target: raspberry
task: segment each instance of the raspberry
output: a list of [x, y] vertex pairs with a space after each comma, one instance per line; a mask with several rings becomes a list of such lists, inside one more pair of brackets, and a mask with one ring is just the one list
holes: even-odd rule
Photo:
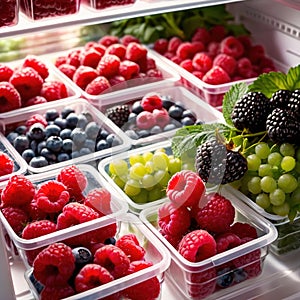
[[236, 67], [237, 62], [236, 62], [235, 58], [226, 54], [223, 54], [221, 53], [214, 58], [213, 63], [214, 66], [219, 66], [222, 68], [231, 76], [235, 73]]
[[111, 86], [108, 80], [103, 76], [98, 76], [88, 84], [85, 90], [88, 94], [93, 95], [98, 95], [102, 93], [111, 87]]
[[182, 235], [178, 235], [168, 234], [163, 230], [159, 230], [160, 234], [176, 249], [177, 249], [180, 242], [182, 238]]
[[103, 54], [98, 51], [93, 47], [91, 47], [91, 48], [87, 50], [82, 52], [80, 58], [80, 62], [81, 66], [88, 66], [92, 68], [96, 69], [97, 66], [99, 62], [103, 56]]
[[263, 93], [259, 92], [250, 92], [241, 97], [236, 103], [232, 111], [231, 116], [232, 121], [234, 125], [237, 129], [251, 131], [249, 132], [254, 133], [266, 130], [266, 121], [271, 109], [270, 110], [270, 105], [269, 101]]
[[249, 224], [247, 223], [237, 222], [230, 226], [230, 232], [234, 233], [235, 234], [240, 238], [242, 239], [245, 238], [252, 238], [254, 239], [258, 237], [258, 235], [256, 229], [256, 228]]
[[44, 116], [40, 114], [35, 114], [33, 115], [27, 120], [25, 124], [28, 129], [34, 124], [36, 123], [40, 123], [41, 124], [45, 127], [49, 124], [48, 123]]
[[40, 209], [38, 208], [36, 198], [35, 200], [35, 196], [30, 203], [26, 206], [26, 210], [27, 210], [29, 215], [32, 220], [39, 220], [46, 219], [48, 216], [48, 214]]
[[127, 256], [130, 260], [131, 262], [134, 261], [143, 260], [144, 257], [146, 252], [144, 248], [140, 245], [138, 240], [135, 234], [130, 234], [130, 233], [122, 236], [118, 239], [117, 240], [115, 245], [121, 249]]
[[139, 39], [134, 36], [133, 36], [129, 34], [122, 36], [121, 41], [121, 43], [125, 46], [126, 46], [131, 42], [133, 42], [140, 43]]
[[112, 213], [111, 204], [111, 193], [106, 188], [102, 187], [103, 188], [96, 188], [92, 190], [90, 190], [85, 198], [84, 203], [86, 205], [92, 208], [96, 211], [101, 215], [107, 215]]
[[236, 247], [241, 244], [241, 239], [236, 235], [232, 233], [227, 232], [219, 235], [215, 238], [217, 247], [217, 253], [221, 253], [229, 249], [235, 248]]
[[200, 229], [199, 230], [195, 230], [188, 233], [184, 236], [179, 244], [178, 248], [178, 252], [186, 259], [191, 262], [199, 262], [203, 260], [211, 257], [216, 254], [216, 244], [215, 240], [211, 234], [204, 230]]
[[76, 70], [72, 78], [74, 83], [82, 89], [84, 90], [89, 83], [93, 80], [99, 75], [98, 71], [93, 68], [89, 66], [79, 66]]
[[214, 85], [222, 84], [230, 82], [230, 77], [226, 71], [220, 67], [218, 66], [214, 66], [203, 76], [202, 80], [206, 83]]
[[163, 54], [167, 52], [168, 48], [168, 40], [164, 38], [159, 38], [161, 39], [158, 39], [154, 42], [153, 49], [157, 52], [163, 55]]
[[168, 111], [164, 108], [160, 109], [154, 109], [152, 113], [155, 119], [155, 123], [163, 129], [170, 121], [170, 117]]
[[65, 284], [67, 285], [55, 287], [56, 286], [45, 286], [41, 292], [40, 295], [41, 299], [46, 300], [58, 300], [66, 298], [71, 296], [75, 294], [75, 292], [73, 288], [69, 285]]
[[156, 123], [156, 121], [153, 114], [151, 112], [147, 111], [142, 111], [142, 112], [138, 114], [136, 120], [136, 124], [139, 129], [149, 129], [153, 127]]
[[7, 184], [2, 191], [1, 196], [2, 205], [5, 206], [20, 206], [28, 204], [33, 198], [35, 194], [35, 190], [34, 186], [30, 180], [20, 173], [19, 175], [15, 175], [11, 176]]
[[27, 213], [22, 209], [21, 208], [8, 206], [1, 209], [3, 215], [15, 233], [20, 237], [23, 230], [23, 229], [29, 221], [29, 217]]
[[68, 97], [68, 91], [66, 85], [62, 82], [54, 80], [52, 80], [43, 83], [42, 88], [40, 92], [40, 96], [44, 97], [48, 102], [57, 100], [62, 99]]
[[81, 51], [80, 49], [76, 49], [72, 50], [68, 53], [67, 58], [65, 62], [68, 64], [75, 66], [77, 69], [80, 65], [80, 61]]
[[232, 36], [227, 36], [227, 37], [223, 39], [220, 43], [220, 52], [231, 56], [235, 58], [237, 58], [241, 57], [244, 53], [244, 47], [243, 45], [236, 37]]
[[107, 269], [115, 279], [122, 277], [127, 274], [128, 269], [130, 264], [130, 260], [129, 259], [123, 251], [114, 245], [105, 245], [97, 250], [94, 255], [94, 263], [98, 264], [103, 267]]
[[108, 47], [113, 44], [118, 43], [119, 43], [119, 38], [115, 36], [110, 35], [106, 35], [102, 37], [101, 37], [98, 42], [100, 44], [106, 47]]
[[37, 57], [33, 55], [27, 55], [24, 59], [22, 66], [22, 68], [26, 67], [30, 67], [34, 69], [44, 80], [49, 76], [49, 70], [45, 63], [43, 62]]
[[123, 44], [118, 43], [114, 44], [113, 44], [106, 48], [106, 54], [110, 54], [115, 55], [121, 59], [119, 60], [123, 60], [125, 56], [126, 52], [126, 48]]
[[107, 269], [97, 264], [91, 263], [89, 263], [82, 268], [76, 276], [74, 281], [76, 293], [80, 293], [88, 290], [102, 285], [112, 281], [114, 280], [114, 278]]
[[21, 97], [22, 101], [25, 101], [31, 98], [40, 94], [44, 80], [43, 79], [33, 68], [29, 67], [24, 67], [26, 68], [19, 69], [14, 72], [10, 79], [10, 83], [17, 89]]
[[[126, 298], [133, 300], [141, 300], [139, 299], [150, 300], [156, 299], [159, 297], [161, 288], [160, 283], [157, 277], [153, 277], [136, 284], [135, 284], [129, 287], [122, 291], [122, 293], [125, 297]], [[128, 272], [128, 274], [132, 274], [139, 271], [149, 267], [153, 265], [151, 262], [140, 261], [136, 261], [131, 263]]]
[[146, 59], [147, 55], [148, 52], [146, 47], [145, 47], [139, 43], [135, 42], [130, 42], [127, 46], [126, 51], [125, 58], [134, 62], [138, 62], [142, 60]]
[[117, 89], [125, 89], [127, 86], [126, 80], [123, 76], [119, 75], [115, 75], [117, 76], [114, 76], [110, 78], [109, 77], [109, 82], [111, 86], [111, 87], [116, 86], [117, 86]]
[[193, 68], [192, 60], [190, 59], [186, 59], [182, 61], [182, 63], [181, 61], [179, 65], [184, 69], [191, 73], [194, 71], [194, 66]]
[[213, 42], [210, 42], [207, 46], [207, 50], [208, 54], [212, 57], [214, 57], [218, 54], [220, 53], [220, 43], [212, 41]]
[[61, 182], [66, 186], [71, 197], [77, 198], [81, 199], [82, 193], [85, 189], [87, 186], [87, 179], [85, 175], [77, 166], [73, 165], [65, 167], [61, 170], [57, 176], [57, 180]]
[[0, 176], [2, 176], [10, 174], [14, 171], [14, 162], [10, 156], [5, 153], [0, 151]]
[[179, 207], [181, 206], [192, 207], [199, 204], [200, 201], [205, 190], [205, 186], [202, 180], [197, 173], [189, 170], [183, 170], [174, 174], [169, 181], [167, 186], [166, 193], [168, 197], [174, 205]]
[[191, 224], [190, 214], [188, 209], [183, 206], [177, 207], [172, 203], [167, 202], [160, 207], [158, 211], [158, 224], [161, 229], [163, 234], [174, 236], [180, 236], [184, 235], [187, 231]]
[[251, 78], [253, 70], [253, 67], [251, 62], [249, 58], [245, 57], [241, 57], [243, 58], [238, 59], [237, 63], [237, 67], [236, 72], [238, 74], [244, 78]]
[[163, 107], [163, 103], [161, 98], [160, 95], [154, 92], [152, 93], [148, 93], [145, 95], [143, 97], [141, 101], [141, 105], [143, 109], [143, 110], [151, 112], [155, 109], [160, 109]]
[[297, 89], [293, 91], [289, 100], [288, 103], [287, 107], [292, 114], [299, 119], [300, 117], [300, 89]]
[[192, 64], [195, 70], [200, 71], [205, 73], [209, 71], [212, 67], [213, 63], [213, 61], [209, 55], [203, 52], [195, 54], [195, 55], [192, 60]]
[[34, 261], [33, 266], [33, 275], [35, 276], [36, 280], [40, 281], [43, 285], [50, 286], [62, 286], [66, 285], [68, 281], [71, 277], [75, 269], [75, 259], [72, 252], [72, 249], [66, 245], [62, 243], [53, 243], [41, 251], [38, 255]]
[[200, 227], [201, 228], [214, 233], [221, 233], [229, 231], [231, 225], [234, 221], [235, 214], [235, 210], [233, 206], [229, 200], [217, 193], [211, 193], [206, 196], [208, 200], [208, 202], [204, 207], [199, 209], [195, 214], [195, 218]]
[[129, 60], [124, 60], [120, 62], [119, 71], [118, 69], [119, 74], [125, 78], [125, 80], [129, 80], [132, 79], [139, 74], [140, 70], [140, 66], [136, 63]]
[[197, 28], [193, 34], [191, 40], [192, 42], [199, 41], [203, 43], [204, 45], [208, 45], [211, 41], [211, 35], [209, 31], [205, 28]]
[[12, 110], [17, 109], [21, 107], [21, 97], [18, 91], [11, 83], [3, 81], [4, 82], [0, 82], [0, 96], [1, 102], [0, 109], [0, 113], [8, 112]]
[[176, 37], [172, 37], [169, 41], [168, 46], [168, 52], [170, 52], [174, 54], [176, 53], [177, 49], [182, 42], [182, 40], [178, 37], [174, 36]]
[[194, 49], [191, 43], [192, 42], [182, 42], [178, 47], [176, 50], [176, 55], [183, 60], [186, 59], [190, 58], [191, 59], [194, 55], [195, 54]]
[[6, 65], [2, 63], [0, 63], [0, 82], [5, 81], [9, 81], [11, 76], [12, 76], [13, 72], [14, 72], [13, 69]]
[[248, 57], [253, 64], [254, 64], [258, 63], [261, 58], [265, 57], [265, 51], [263, 46], [261, 45], [254, 45], [248, 49]]
[[101, 59], [98, 64], [96, 68], [100, 76], [103, 76], [107, 78], [112, 77], [116, 75], [118, 75], [119, 71], [120, 62], [121, 62], [120, 58], [118, 56], [111, 54], [105, 54]]
[[68, 203], [70, 196], [65, 186], [61, 183], [55, 180], [50, 180], [40, 186], [36, 192], [35, 197], [37, 204], [38, 208], [46, 212], [47, 213], [56, 213], [60, 212], [67, 203]]
[[32, 98], [31, 98], [24, 103], [23, 104], [24, 107], [30, 107], [30, 106], [44, 103], [49, 102], [44, 97], [40, 96], [36, 96]]
[[76, 70], [76, 67], [72, 65], [65, 63], [66, 64], [62, 64], [58, 66], [58, 69], [69, 78], [72, 80], [73, 80], [73, 77]]
[[57, 67], [58, 67], [63, 64], [66, 64], [67, 62], [67, 56], [63, 55], [59, 55], [61, 56], [57, 56], [55, 59], [54, 65]]

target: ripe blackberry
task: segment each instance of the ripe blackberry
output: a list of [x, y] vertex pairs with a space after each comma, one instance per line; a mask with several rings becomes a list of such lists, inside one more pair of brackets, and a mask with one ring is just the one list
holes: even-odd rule
[[107, 117], [115, 123], [118, 127], [122, 127], [123, 125], [127, 123], [130, 112], [130, 110], [129, 105], [118, 105], [120, 106], [115, 106], [108, 109], [107, 108], [106, 115]]
[[298, 90], [293, 91], [290, 98], [287, 106], [288, 108], [295, 117], [299, 118], [300, 116], [300, 89], [296, 89]]
[[270, 100], [271, 107], [272, 109], [279, 108], [285, 109], [287, 106], [292, 93], [290, 90], [279, 90], [275, 92], [274, 92], [271, 97]]
[[266, 130], [266, 124], [265, 124], [267, 117], [271, 110], [269, 101], [263, 93], [259, 92], [249, 92], [236, 102], [231, 115], [232, 122], [237, 129], [243, 130], [245, 129], [252, 133], [254, 133]]
[[300, 135], [300, 123], [298, 118], [291, 114], [292, 113], [288, 110], [281, 109], [276, 107], [268, 117], [266, 122], [266, 126], [269, 137], [273, 142], [278, 143], [299, 143]]
[[217, 184], [226, 184], [237, 180], [241, 178], [246, 172], [248, 168], [246, 158], [239, 152], [233, 149], [229, 145], [225, 145], [214, 139], [215, 140], [209, 140], [202, 144], [197, 148], [195, 166], [196, 170], [203, 181], [210, 183]]

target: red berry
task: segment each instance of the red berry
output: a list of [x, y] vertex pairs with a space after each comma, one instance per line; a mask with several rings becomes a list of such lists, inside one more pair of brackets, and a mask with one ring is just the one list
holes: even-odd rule
[[194, 69], [205, 73], [211, 69], [213, 65], [213, 61], [211, 57], [207, 54], [203, 52], [195, 54], [195, 55], [192, 60], [192, 64]]
[[167, 52], [168, 48], [168, 40], [164, 38], [159, 38], [161, 39], [158, 39], [154, 42], [153, 49], [157, 52], [161, 54], [165, 54], [163, 53]]
[[93, 68], [89, 66], [84, 66], [82, 65], [77, 68], [72, 78], [75, 84], [79, 86], [80, 88], [84, 90], [88, 84], [96, 78], [98, 77], [99, 73], [98, 71]]
[[2, 213], [9, 224], [13, 230], [17, 235], [21, 236], [23, 230], [29, 220], [29, 216], [28, 215], [23, 209], [16, 207], [9, 206], [1, 209]]
[[40, 96], [44, 97], [48, 102], [57, 100], [65, 98], [69, 97], [68, 96], [68, 91], [66, 86], [63, 82], [55, 80], [50, 80], [52, 81], [47, 81], [43, 83], [42, 88], [40, 92]]
[[13, 73], [14, 72], [12, 68], [7, 65], [3, 63], [0, 63], [0, 82], [5, 81], [9, 81], [9, 80]]
[[159, 127], [164, 128], [170, 121], [170, 117], [167, 110], [164, 108], [160, 108], [162, 109], [154, 109], [152, 113], [155, 119], [156, 123], [156, 125], [161, 126]]
[[88, 193], [85, 198], [84, 203], [86, 205], [92, 208], [96, 211], [101, 215], [107, 215], [112, 213], [111, 204], [111, 193], [106, 188], [102, 187], [103, 188], [96, 188], [88, 192]]
[[75, 50], [71, 50], [68, 54], [66, 59], [66, 63], [74, 66], [77, 68], [80, 66], [80, 61], [81, 51], [83, 50], [77, 49], [73, 49]]
[[250, 59], [246, 57], [241, 57], [237, 62], [237, 74], [238, 74], [244, 78], [249, 78], [249, 74], [251, 74], [253, 69], [252, 63], [251, 63]]
[[101, 59], [98, 64], [96, 68], [100, 76], [103, 76], [107, 78], [117, 75], [119, 72], [119, 68], [121, 60], [120, 59], [118, 56], [111, 54], [105, 54]]
[[194, 33], [191, 39], [193, 41], [191, 42], [199, 41], [206, 45], [211, 41], [211, 35], [209, 31], [205, 28], [197, 28]]
[[27, 239], [27, 240], [42, 236], [56, 231], [56, 224], [53, 222], [49, 220], [37, 220], [26, 225], [22, 233], [22, 238]]
[[133, 42], [140, 43], [139, 39], [134, 36], [133, 36], [129, 34], [125, 35], [121, 38], [121, 43], [125, 46], [126, 46], [130, 43]]
[[178, 37], [173, 37], [169, 40], [168, 47], [168, 52], [174, 53], [175, 54], [177, 50], [177, 49], [182, 42], [182, 40]]
[[36, 96], [28, 100], [24, 103], [23, 104], [24, 107], [30, 107], [30, 106], [44, 103], [48, 102], [47, 99], [43, 98], [45, 97], [40, 96]]
[[213, 42], [213, 41], [209, 43], [207, 47], [207, 52], [211, 57], [215, 57], [216, 55], [220, 53], [220, 43], [218, 42]]
[[120, 75], [115, 75], [117, 76], [114, 76], [110, 78], [109, 79], [109, 84], [112, 86], [110, 87], [117, 86], [117, 89], [125, 89], [127, 87], [127, 83], [125, 78], [124, 77]]
[[111, 45], [119, 42], [119, 38], [115, 36], [110, 35], [106, 35], [102, 37], [101, 37], [98, 42], [100, 44], [106, 46], [104, 47], [109, 47]]
[[75, 294], [75, 292], [73, 288], [69, 285], [67, 284], [63, 286], [45, 286], [42, 290], [40, 296], [42, 300], [58, 300], [66, 298], [71, 296]]
[[143, 97], [141, 101], [141, 105], [144, 110], [147, 111], [151, 112], [155, 109], [161, 109], [163, 105], [162, 99], [161, 98], [158, 94], [154, 92], [155, 93], [148, 93], [145, 95]]
[[37, 123], [39, 123], [46, 127], [48, 124], [47, 119], [46, 121], [45, 117], [40, 114], [35, 114], [33, 115], [27, 120], [25, 124], [28, 129], [34, 124]]
[[57, 68], [58, 67], [63, 64], [66, 64], [67, 62], [67, 56], [65, 55], [61, 55], [57, 57], [56, 56], [54, 64]]
[[87, 50], [82, 52], [80, 58], [80, 64], [83, 66], [88, 66], [92, 68], [96, 69], [97, 66], [99, 62], [103, 56], [103, 54], [97, 51], [95, 48], [91, 47], [91, 48]]
[[205, 50], [205, 44], [204, 46], [203, 42], [199, 41], [193, 41], [191, 44], [192, 48], [192, 52], [194, 56], [197, 53], [201, 52]]
[[194, 69], [193, 64], [191, 59], [186, 59], [182, 61], [181, 61], [179, 65], [184, 69], [191, 73], [195, 70]]
[[241, 239], [236, 235], [232, 233], [228, 232], [221, 234], [216, 237], [217, 253], [221, 253], [229, 249], [235, 248], [241, 244]]
[[115, 55], [121, 59], [119, 60], [123, 60], [125, 56], [126, 52], [126, 48], [123, 44], [117, 43], [110, 45], [106, 50], [106, 54], [110, 54]]
[[33, 55], [27, 55], [24, 59], [22, 66], [22, 68], [26, 67], [30, 67], [37, 71], [40, 76], [45, 80], [49, 75], [49, 70], [45, 63], [43, 62], [37, 57]]
[[206, 83], [214, 85], [217, 85], [226, 83], [230, 82], [230, 77], [225, 70], [218, 66], [214, 66], [203, 76], [202, 80]]
[[213, 41], [220, 42], [226, 37], [227, 33], [227, 29], [222, 25], [216, 25], [212, 27], [209, 32], [210, 32], [212, 40]]
[[155, 117], [154, 116], [151, 112], [147, 111], [143, 111], [137, 115], [136, 122], [137, 127], [141, 129], [149, 129], [153, 127], [156, 123]]
[[235, 58], [226, 54], [222, 53], [220, 53], [214, 58], [213, 63], [214, 66], [219, 66], [223, 69], [231, 76], [235, 73], [237, 62]]
[[192, 74], [201, 80], [202, 80], [203, 77], [205, 73], [200, 71], [193, 71]]
[[198, 262], [211, 257], [216, 254], [216, 243], [214, 237], [205, 230], [199, 229], [200, 230], [195, 230], [189, 233], [184, 236], [179, 244], [178, 248], [178, 252], [186, 259], [191, 262]]
[[253, 64], [258, 63], [261, 58], [265, 57], [265, 50], [263, 46], [261, 45], [253, 45], [248, 51], [248, 57]]
[[192, 42], [182, 42], [178, 47], [176, 50], [176, 56], [177, 56], [183, 60], [190, 58], [191, 59], [194, 55], [194, 49], [191, 43]]
[[86, 43], [84, 47], [84, 50], [87, 51], [91, 49], [93, 49], [97, 51], [97, 52], [101, 54], [101, 57], [105, 54], [106, 50], [106, 46], [103, 45], [98, 43], [99, 42], [91, 41], [87, 43]]
[[111, 85], [106, 77], [102, 76], [98, 76], [88, 84], [85, 90], [86, 92], [87, 93], [91, 95], [98, 95], [104, 92], [111, 87]]
[[2, 176], [10, 174], [14, 171], [14, 162], [11, 157], [7, 154], [3, 152], [0, 151], [0, 176]]
[[168, 197], [174, 205], [178, 207], [183, 206], [190, 207], [194, 206], [199, 205], [203, 194], [205, 191], [205, 187], [204, 183], [197, 173], [189, 170], [183, 170], [174, 174], [169, 181], [167, 186], [166, 193]]
[[146, 59], [147, 55], [148, 52], [146, 47], [139, 43], [135, 42], [131, 42], [127, 45], [125, 58], [134, 62], [138, 62], [142, 60]]
[[129, 80], [135, 77], [140, 71], [140, 66], [136, 63], [132, 61], [128, 60], [124, 60], [120, 62], [119, 69], [118, 71], [121, 76], [125, 78], [125, 80]]
[[224, 53], [233, 57], [236, 58], [236, 59], [241, 57], [244, 53], [244, 48], [243, 44], [235, 37], [233, 36], [229, 36], [225, 38], [220, 42], [220, 49], [221, 53]]
[[240, 238], [252, 238], [254, 239], [258, 237], [258, 235], [255, 227], [247, 223], [237, 222], [236, 222], [230, 226], [230, 232], [234, 233], [235, 234]]
[[21, 97], [18, 91], [11, 83], [3, 81], [4, 82], [0, 82], [0, 98], [1, 100], [0, 113], [8, 112], [21, 107]]

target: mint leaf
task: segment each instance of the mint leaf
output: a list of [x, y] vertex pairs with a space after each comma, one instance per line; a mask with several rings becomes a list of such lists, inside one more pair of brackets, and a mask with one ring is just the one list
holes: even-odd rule
[[286, 81], [288, 85], [290, 90], [295, 90], [300, 88], [300, 65], [298, 65], [298, 66], [290, 68], [288, 72], [286, 77]]
[[248, 85], [244, 82], [239, 83], [235, 84], [229, 89], [229, 91], [225, 93], [223, 100], [223, 104], [222, 108], [223, 116], [227, 124], [231, 126], [235, 126], [232, 122], [231, 115], [233, 108], [235, 104], [243, 95], [247, 93], [248, 89]]

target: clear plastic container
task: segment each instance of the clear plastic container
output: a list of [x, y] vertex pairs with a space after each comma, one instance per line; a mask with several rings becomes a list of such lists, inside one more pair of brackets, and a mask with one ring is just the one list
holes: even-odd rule
[[[131, 146], [129, 139], [114, 123], [109, 120], [98, 110], [85, 100], [79, 98], [71, 100], [67, 99], [59, 101], [54, 101], [38, 105], [38, 107], [33, 106], [32, 108], [25, 109], [14, 114], [7, 114], [5, 118], [0, 121], [0, 125], [3, 133], [6, 137], [11, 132], [15, 130], [15, 128], [21, 125], [25, 125], [27, 120], [31, 118], [34, 115], [38, 114], [44, 116], [47, 111], [54, 109], [58, 112], [61, 113], [66, 106], [74, 110], [76, 114], [85, 113], [93, 118], [91, 119], [97, 123], [100, 127], [108, 133], [113, 135], [118, 139], [118, 143], [114, 144], [110, 147], [101, 149], [97, 151], [90, 151], [90, 153], [85, 154], [85, 152], [81, 153], [80, 155], [67, 160], [58, 162], [57, 159], [54, 164], [50, 164], [40, 167], [32, 166], [24, 160], [27, 166], [28, 173], [40, 173], [47, 172], [56, 168], [60, 168], [72, 164], [84, 163], [88, 162], [92, 163], [99, 159], [124, 151], [128, 150]], [[73, 156], [75, 149], [78, 153], [78, 149], [72, 148], [72, 154]], [[94, 147], [96, 144], [97, 138], [93, 142]]]
[[[125, 214], [117, 218], [118, 231], [116, 237], [117, 238], [121, 237], [126, 234], [135, 234], [140, 244], [146, 250], [145, 261], [151, 261], [154, 265], [126, 276], [116, 279], [111, 282], [81, 293], [63, 299], [79, 299], [81, 300], [86, 299], [97, 299], [116, 294], [126, 288], [145, 281], [156, 276], [157, 276], [162, 286], [164, 278], [164, 274], [170, 264], [170, 255], [166, 248], [162, 244], [137, 217], [132, 214]], [[25, 278], [29, 285], [35, 299], [40, 299], [36, 287], [31, 279], [32, 269], [30, 269], [25, 272]], [[103, 226], [110, 224], [111, 220], [107, 220], [100, 225]]]
[[[223, 122], [223, 115], [217, 110], [198, 97], [183, 86], [179, 85], [174, 86], [164, 85], [155, 88], [146, 86], [142, 89], [137, 89], [133, 91], [126, 93], [123, 91], [117, 92], [113, 95], [103, 95], [102, 99], [98, 103], [98, 108], [105, 114], [109, 108], [119, 105], [128, 104], [131, 108], [135, 101], [141, 100], [147, 93], [156, 93], [165, 97], [170, 97], [170, 100], [176, 104], [180, 105], [193, 113], [197, 120], [203, 123], [208, 123], [217, 121], [219, 122]], [[149, 136], [142, 137], [138, 137], [138, 128], [136, 128], [135, 123], [128, 122], [123, 126], [121, 128], [128, 136], [132, 145], [136, 147], [144, 146], [172, 138], [178, 129], [182, 126], [178, 120], [170, 118], [169, 124], [170, 123], [176, 124], [176, 129], [158, 132], [151, 134], [151, 130], [149, 130]], [[130, 135], [131, 130], [134, 130], [137, 134], [136, 138]]]
[[82, 4], [83, 3], [92, 8], [96, 10], [111, 9], [120, 9], [125, 6], [126, 8], [128, 5], [132, 5], [137, 1], [135, 0], [128, 0], [124, 1], [122, 0], [118, 1], [102, 0], [82, 0]]
[[0, 28], [3, 27], [7, 27], [17, 25], [19, 20], [19, 0], [3, 0], [1, 1], [0, 20]]
[[[146, 225], [164, 244], [169, 250], [171, 254], [171, 263], [170, 267], [166, 273], [168, 280], [184, 295], [185, 299], [203, 299], [201, 295], [208, 299], [217, 299], [222, 296], [231, 295], [231, 287], [234, 288], [237, 284], [241, 285], [240, 289], [251, 285], [252, 280], [260, 275], [263, 269], [265, 259], [268, 254], [268, 246], [277, 238], [277, 233], [273, 224], [259, 215], [227, 190], [222, 187], [218, 192], [223, 196], [231, 201], [235, 209], [235, 222], [249, 223], [257, 230], [258, 237], [243, 244], [196, 263], [189, 261], [179, 254], [179, 253], [160, 233], [157, 226], [157, 213], [159, 205], [148, 208], [144, 210], [140, 213], [140, 218]], [[252, 277], [243, 277], [235, 279], [227, 285], [226, 280], [227, 276], [232, 276], [231, 271], [240, 276], [244, 268], [249, 268], [256, 271], [252, 273]], [[248, 256], [248, 260], [236, 270], [230, 268], [231, 262], [236, 259], [244, 256]], [[219, 275], [214, 275], [215, 267], [220, 272]], [[232, 270], [228, 271], [227, 266]]]

